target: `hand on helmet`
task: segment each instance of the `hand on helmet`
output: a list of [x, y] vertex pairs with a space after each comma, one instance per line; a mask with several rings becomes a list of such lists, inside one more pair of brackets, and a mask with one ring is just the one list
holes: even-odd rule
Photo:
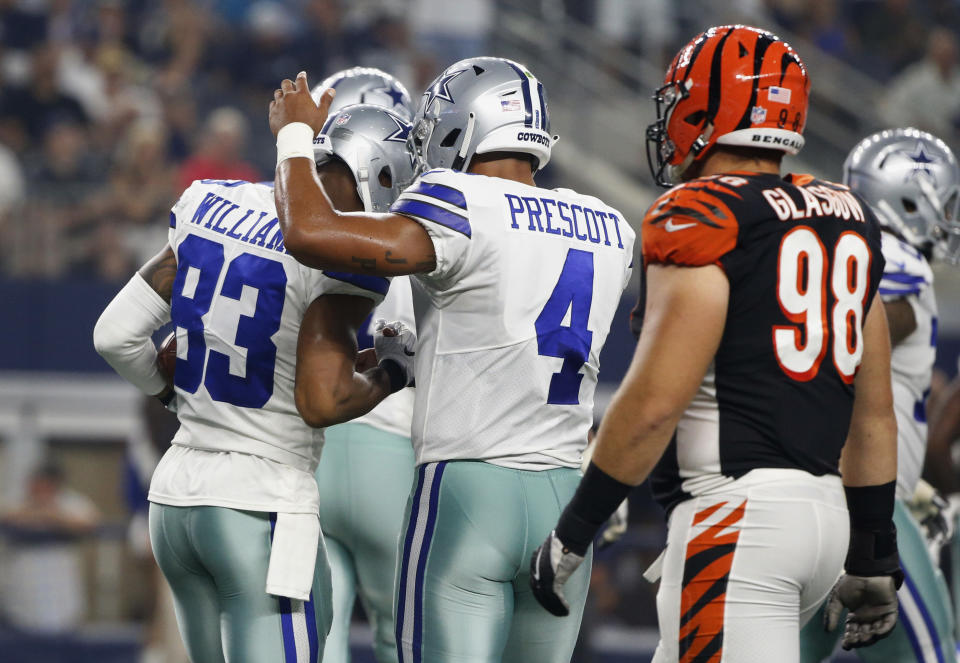
[[320, 98], [319, 105], [311, 97], [310, 90], [305, 72], [300, 72], [297, 76], [295, 82], [288, 79], [282, 80], [280, 89], [275, 90], [274, 97], [269, 109], [269, 124], [274, 136], [286, 125], [296, 122], [301, 122], [310, 126], [313, 130], [315, 135], [319, 133], [326, 121], [331, 103], [335, 94], [333, 89], [325, 90]]

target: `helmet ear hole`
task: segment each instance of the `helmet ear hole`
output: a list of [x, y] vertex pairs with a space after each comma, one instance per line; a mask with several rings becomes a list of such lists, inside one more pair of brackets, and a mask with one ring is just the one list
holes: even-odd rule
[[706, 116], [706, 110], [701, 109], [689, 114], [683, 121], [694, 126], [699, 126], [703, 121]]
[[917, 211], [917, 206], [914, 200], [904, 197], [900, 199], [904, 209], [908, 213], [913, 213]]
[[378, 180], [381, 186], [388, 189], [392, 188], [393, 184], [393, 180], [389, 166], [384, 166], [379, 172], [378, 176]]
[[459, 136], [461, 132], [461, 128], [453, 128], [444, 138], [440, 144], [441, 147], [452, 147], [455, 143]]
[[475, 75], [479, 76], [485, 72], [485, 69], [477, 65], [473, 65], [473, 69], [475, 73]]

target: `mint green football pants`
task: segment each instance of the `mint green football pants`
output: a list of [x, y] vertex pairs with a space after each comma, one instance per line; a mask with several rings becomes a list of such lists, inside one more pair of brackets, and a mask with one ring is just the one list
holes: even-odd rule
[[154, 555], [173, 592], [177, 622], [191, 660], [195, 663], [318, 663], [331, 620], [329, 571], [323, 545], [318, 552], [310, 601], [303, 601], [266, 594], [265, 588], [275, 514], [207, 506], [180, 507], [151, 503], [149, 513], [150, 537]]
[[565, 585], [564, 592], [571, 608], [569, 616], [557, 618], [538, 605], [528, 585], [531, 554], [546, 538], [582, 479], [578, 470], [563, 468], [539, 471], [514, 470], [478, 461], [448, 461], [418, 466], [416, 484], [407, 505], [407, 522], [400, 550], [396, 611], [396, 629], [400, 663], [569, 663], [576, 642], [590, 578], [591, 554]]
[[365, 424], [346, 423], [326, 429], [324, 447], [316, 475], [320, 496], [320, 521], [324, 534], [332, 576], [334, 621], [324, 649], [323, 663], [346, 663], [349, 659], [349, 628], [355, 600], [359, 594], [373, 631], [375, 657], [379, 663], [396, 663], [397, 657], [393, 613], [393, 593], [398, 541], [404, 521], [404, 505], [410, 493], [414, 475], [414, 452], [409, 438], [385, 432]]
[[[944, 663], [956, 661], [953, 614], [945, 581], [941, 572], [934, 564], [927, 550], [922, 531], [903, 502], [898, 499], [895, 504], [894, 519], [897, 529], [897, 542], [905, 581], [898, 592], [899, 610], [898, 623], [889, 636], [868, 647], [856, 649], [860, 659], [869, 663]], [[818, 663], [830, 656], [842, 634], [842, 622], [833, 634], [823, 630], [823, 607], [801, 631], [801, 663]]]

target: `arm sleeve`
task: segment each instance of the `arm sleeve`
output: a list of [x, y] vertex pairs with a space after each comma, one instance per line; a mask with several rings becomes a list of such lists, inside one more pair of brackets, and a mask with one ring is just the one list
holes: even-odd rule
[[440, 289], [444, 289], [451, 284], [462, 269], [472, 245], [473, 236], [464, 186], [464, 178], [471, 177], [446, 170], [436, 170], [425, 173], [400, 195], [391, 208], [391, 212], [409, 217], [422, 225], [428, 233], [433, 244], [436, 257], [436, 269], [422, 277]]
[[390, 286], [390, 279], [378, 276], [323, 270], [321, 279], [314, 279], [314, 285], [307, 301], [311, 301], [321, 295], [327, 294], [360, 296], [373, 300], [375, 305], [380, 304], [386, 295]]
[[109, 304], [96, 323], [93, 336], [96, 350], [118, 373], [148, 395], [156, 395], [163, 391], [167, 384], [156, 366], [156, 349], [151, 338], [153, 332], [170, 320], [170, 306], [147, 283], [138, 272]]

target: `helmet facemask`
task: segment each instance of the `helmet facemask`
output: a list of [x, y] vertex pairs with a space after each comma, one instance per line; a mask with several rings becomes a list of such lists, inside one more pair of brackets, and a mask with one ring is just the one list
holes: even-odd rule
[[[937, 212], [931, 231], [934, 242], [935, 250], [938, 258], [952, 265], [960, 265], [960, 219], [957, 214], [960, 210], [960, 190], [955, 187], [952, 191], [943, 205], [935, 207]], [[938, 204], [939, 200], [934, 193], [931, 204]]]
[[[672, 177], [665, 177], [665, 172], [668, 172], [669, 163], [675, 152], [675, 145], [668, 135], [667, 126], [671, 118], [673, 111], [680, 100], [688, 96], [689, 91], [674, 81], [657, 89], [652, 98], [655, 103], [657, 120], [646, 128], [646, 148], [648, 165], [655, 181], [658, 185], [666, 187], [673, 186]], [[656, 158], [656, 167], [653, 165]]]

